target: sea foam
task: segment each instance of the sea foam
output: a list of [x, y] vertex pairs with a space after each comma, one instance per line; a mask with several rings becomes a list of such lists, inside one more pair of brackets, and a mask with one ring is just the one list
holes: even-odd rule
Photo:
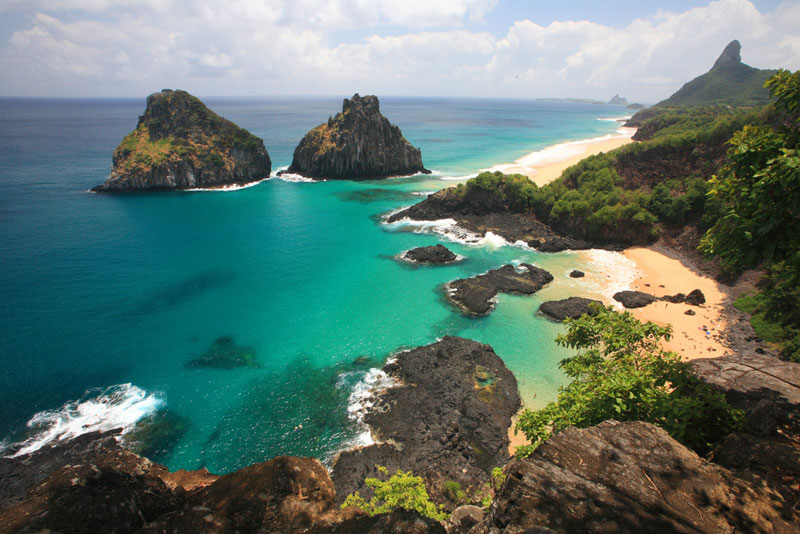
[[[352, 390], [348, 398], [348, 417], [362, 429], [354, 440], [347, 445], [351, 446], [366, 446], [374, 443], [368, 426], [364, 420], [365, 415], [377, 400], [380, 392], [398, 385], [397, 381], [381, 369], [377, 368], [372, 368], [364, 374], [362, 378], [352, 386]], [[344, 385], [348, 378], [352, 378], [356, 373], [344, 373], [340, 379], [340, 384]]]
[[582, 279], [596, 293], [603, 296], [604, 301], [612, 303], [616, 308], [621, 309], [623, 305], [613, 300], [613, 295], [617, 292], [630, 289], [634, 282], [643, 274], [638, 268], [637, 264], [621, 253], [599, 249], [591, 249], [583, 252], [584, 257], [588, 260], [589, 268], [600, 275], [594, 280], [590, 278]]
[[59, 409], [42, 411], [34, 415], [27, 423], [30, 437], [21, 442], [9, 446], [5, 449], [13, 451], [10, 457], [15, 457], [31, 453], [46, 445], [56, 442], [69, 440], [86, 433], [121, 429], [121, 436], [132, 430], [139, 420], [152, 414], [164, 406], [165, 401], [159, 394], [147, 392], [141, 388], [128, 383], [109, 387], [103, 390], [98, 388], [89, 389], [80, 400], [68, 402]]
[[[501, 236], [490, 231], [483, 236], [458, 225], [454, 219], [442, 219], [430, 221], [419, 221], [406, 218], [387, 224], [392, 229], [411, 228], [414, 233], [426, 233], [439, 235], [449, 241], [469, 246], [484, 246], [492, 248], [500, 248], [504, 246], [510, 246], [530, 250], [534, 250], [522, 241], [510, 242]], [[392, 212], [385, 217], [391, 217]], [[402, 211], [403, 208], [395, 212]]]

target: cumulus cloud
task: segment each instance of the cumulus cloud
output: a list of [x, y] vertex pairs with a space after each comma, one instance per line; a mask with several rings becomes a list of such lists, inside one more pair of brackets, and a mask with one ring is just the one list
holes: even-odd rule
[[14, 31], [0, 50], [0, 67], [6, 75], [0, 81], [0, 94], [141, 95], [165, 87], [180, 87], [201, 94], [345, 94], [356, 90], [384, 94], [506, 96], [516, 97], [575, 96], [606, 98], [618, 92], [630, 98], [652, 102], [665, 97], [693, 77], [709, 69], [724, 46], [735, 37], [742, 42], [744, 61], [758, 67], [800, 68], [800, 29], [793, 23], [800, 19], [800, 4], [788, 1], [769, 13], [761, 13], [749, 0], [720, 0], [681, 12], [658, 11], [621, 29], [588, 21], [556, 21], [544, 26], [528, 20], [515, 21], [502, 36], [480, 31], [481, 22], [496, 6], [497, 0], [326, 0], [231, 0], [223, 6], [211, 0], [6, 0], [3, 9], [28, 13], [27, 25]]

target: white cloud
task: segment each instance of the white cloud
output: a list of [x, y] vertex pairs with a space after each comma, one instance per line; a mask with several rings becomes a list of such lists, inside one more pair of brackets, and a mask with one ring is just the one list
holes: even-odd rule
[[[589, 96], [607, 98], [615, 93], [650, 102], [666, 97], [691, 78], [709, 69], [724, 46], [735, 37], [743, 43], [743, 61], [759, 67], [800, 68], [800, 2], [787, 2], [771, 13], [760, 13], [748, 0], [721, 0], [680, 13], [660, 11], [620, 29], [587, 21], [559, 21], [543, 26], [527, 20], [516, 21], [503, 36], [469, 30], [496, 5], [496, 0], [327, 0], [232, 0], [223, 6], [211, 0], [32, 0], [24, 2], [6, 1], [5, 10], [37, 8], [29, 16], [29, 26], [16, 30], [0, 52], [0, 94], [141, 95], [165, 87], [180, 87], [201, 94], [343, 94], [356, 91], [388, 94], [506, 96]], [[375, 28], [373, 35], [347, 33], [346, 28]], [[393, 27], [391, 36], [377, 33]]]

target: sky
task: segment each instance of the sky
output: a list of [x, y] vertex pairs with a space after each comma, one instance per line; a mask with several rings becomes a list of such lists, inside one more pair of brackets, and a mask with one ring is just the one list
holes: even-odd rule
[[673, 1], [629, 0], [275, 0], [0, 0], [0, 96], [87, 97], [141, 97], [164, 88], [181, 88], [199, 96], [328, 95], [374, 94], [379, 95], [533, 98], [555, 97], [608, 99], [618, 93], [632, 102], [654, 103], [670, 95], [690, 79], [709, 70], [727, 43], [736, 38], [742, 43], [742, 61], [757, 68], [800, 68], [800, 0], [677, 0]]

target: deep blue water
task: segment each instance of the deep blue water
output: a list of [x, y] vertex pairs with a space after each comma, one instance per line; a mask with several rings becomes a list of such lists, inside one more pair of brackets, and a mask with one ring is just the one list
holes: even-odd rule
[[[527, 404], [549, 401], [562, 379], [555, 364], [566, 354], [551, 341], [560, 328], [534, 314], [541, 300], [565, 293], [574, 282], [562, 275], [577, 264], [590, 271], [601, 268], [575, 253], [541, 254], [509, 246], [447, 244], [466, 261], [443, 268], [412, 267], [394, 259], [407, 248], [440, 242], [442, 237], [381, 224], [381, 215], [423, 198], [412, 193], [448, 185], [443, 178], [467, 175], [559, 142], [613, 133], [616, 123], [597, 119], [619, 116], [619, 107], [515, 100], [382, 98], [382, 111], [422, 153], [425, 164], [436, 176], [361, 182], [290, 183], [275, 179], [239, 191], [101, 195], [86, 192], [108, 177], [113, 149], [135, 125], [145, 100], [58, 100], [0, 99], [0, 369], [0, 437], [10, 444], [42, 429], [25, 427], [33, 415], [46, 409], [47, 428], [79, 425], [95, 416], [125, 422], [160, 407], [179, 419], [186, 432], [175, 442], [165, 439], [155, 458], [174, 469], [205, 467], [221, 473], [283, 453], [329, 457], [364, 431], [347, 415], [348, 397], [370, 367], [378, 366], [396, 349], [429, 343], [449, 333], [491, 343], [518, 377]], [[304, 133], [341, 109], [341, 98], [286, 98], [242, 99], [205, 98], [210, 108], [263, 138], [276, 169], [289, 165], [293, 149]], [[552, 271], [558, 280], [535, 297], [501, 297], [496, 310], [487, 318], [464, 318], [444, 301], [440, 284], [490, 269], [510, 261], [531, 261]], [[185, 365], [223, 335], [256, 352], [257, 368], [199, 369]], [[127, 385], [99, 395], [106, 387]]]

